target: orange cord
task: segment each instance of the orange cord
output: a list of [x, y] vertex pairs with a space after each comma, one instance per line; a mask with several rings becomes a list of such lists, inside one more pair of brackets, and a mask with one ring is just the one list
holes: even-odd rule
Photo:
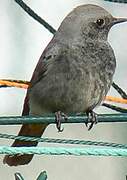
[[26, 81], [18, 80], [11, 80], [7, 79], [9, 80], [0, 80], [0, 85], [4, 85], [8, 87], [15, 87], [27, 89], [28, 88], [30, 83]]
[[[17, 80], [8, 80], [10, 79], [6, 80], [2, 79], [0, 81], [0, 85], [6, 85], [8, 87], [14, 87], [28, 89], [28, 88], [30, 84], [31, 83], [27, 81]], [[107, 101], [111, 101], [117, 103], [127, 104], [127, 99], [125, 99], [117, 97], [110, 96], [106, 96], [105, 100]]]
[[112, 101], [117, 103], [126, 104], [127, 104], [127, 99], [125, 99], [117, 97], [110, 96], [106, 96], [105, 100], [108, 101]]

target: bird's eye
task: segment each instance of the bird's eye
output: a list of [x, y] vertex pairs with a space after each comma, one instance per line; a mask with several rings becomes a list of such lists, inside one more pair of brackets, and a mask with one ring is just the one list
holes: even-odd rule
[[105, 24], [105, 20], [103, 19], [97, 19], [96, 23], [99, 27], [103, 27]]

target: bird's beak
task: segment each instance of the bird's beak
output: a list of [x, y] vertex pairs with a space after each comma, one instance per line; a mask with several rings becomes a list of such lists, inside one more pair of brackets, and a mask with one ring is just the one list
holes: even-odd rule
[[111, 26], [116, 25], [114, 24], [122, 23], [127, 21], [127, 18], [114, 18], [111, 24]]

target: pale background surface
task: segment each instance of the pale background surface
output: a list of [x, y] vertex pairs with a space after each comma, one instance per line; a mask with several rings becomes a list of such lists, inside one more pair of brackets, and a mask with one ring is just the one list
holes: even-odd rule
[[[0, 5], [0, 55], [1, 59], [0, 72], [0, 78], [6, 78], [30, 80], [32, 73], [39, 58], [42, 52], [52, 37], [52, 34], [48, 32], [45, 28], [31, 18], [12, 0], [1, 0]], [[9, 167], [2, 164], [3, 155], [0, 155], [0, 179], [9, 180], [14, 179], [14, 173], [19, 172], [24, 176], [26, 180], [35, 180], [42, 170], [46, 170], [48, 175], [48, 180], [86, 180], [98, 179], [105, 180], [109, 179], [114, 180], [125, 180], [125, 175], [127, 175], [127, 162], [126, 158], [110, 157], [82, 157], [66, 156], [68, 157], [60, 156], [35, 156], [33, 160], [29, 165], [20, 167]], [[75, 7], [82, 4], [89, 3], [97, 4], [105, 8], [115, 16], [120, 17], [127, 17], [127, 5], [101, 1], [89, 0], [56, 0], [52, 1], [48, 0], [39, 0], [37, 1], [25, 0], [39, 15], [50, 23], [56, 30], [64, 17]], [[127, 143], [127, 124], [112, 124], [97, 124], [89, 133], [84, 125], [85, 124], [71, 125], [64, 125], [64, 133], [58, 133], [54, 125], [50, 125], [45, 132], [44, 137], [65, 138], [90, 140], [116, 142], [121, 143]], [[110, 32], [109, 39], [115, 52], [117, 59], [117, 70], [114, 79], [127, 93], [127, 53], [127, 23], [115, 26]], [[15, 115], [20, 115], [22, 110], [23, 101], [25, 94], [25, 90], [14, 88], [7, 89], [0, 89], [0, 116]], [[20, 126], [0, 126], [0, 133], [16, 134]], [[0, 145], [6, 145], [11, 143], [11, 141], [4, 140], [0, 140]], [[98, 108], [98, 112], [102, 113], [105, 112], [109, 113], [110, 111], [104, 108]], [[115, 91], [111, 90], [111, 95], [118, 95]]]

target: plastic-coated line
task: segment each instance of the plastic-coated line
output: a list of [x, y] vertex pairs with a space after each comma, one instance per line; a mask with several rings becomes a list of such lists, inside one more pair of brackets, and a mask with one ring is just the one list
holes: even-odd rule
[[0, 134], [0, 138], [12, 139], [16, 140], [25, 141], [31, 141], [42, 142], [49, 143], [70, 144], [81, 145], [85, 145], [100, 146], [120, 148], [127, 148], [127, 144], [121, 144], [106, 142], [96, 141], [82, 140], [72, 139], [74, 140], [70, 139], [61, 139], [45, 138], [34, 137], [24, 136], [19, 136], [4, 134]]
[[15, 2], [19, 4], [24, 10], [26, 12], [37, 21], [41, 24], [53, 34], [57, 31], [49, 24], [43, 19], [39, 16], [28, 6], [21, 0], [15, 0]]
[[[7, 125], [24, 124], [29, 124], [34, 123], [32, 124], [45, 123], [56, 123], [54, 115], [47, 115], [43, 116], [16, 116], [0, 117], [0, 125]], [[119, 113], [117, 114], [101, 114], [97, 116], [97, 119], [99, 123], [102, 122], [107, 122], [105, 123], [112, 122], [127, 122], [127, 113]], [[64, 119], [60, 122], [63, 123], [83, 123], [87, 122], [87, 116], [83, 115], [82, 116], [78, 116], [72, 115], [73, 116], [68, 116], [68, 120], [66, 122]]]
[[92, 156], [90, 155], [97, 156], [116, 156], [127, 157], [127, 149], [115, 148], [99, 148], [94, 147], [88, 148], [89, 147], [81, 148], [73, 148], [55, 147], [14, 147], [0, 146], [0, 154], [16, 155], [17, 154], [37, 154], [39, 155], [43, 154], [48, 155], [67, 155], [84, 156]]

